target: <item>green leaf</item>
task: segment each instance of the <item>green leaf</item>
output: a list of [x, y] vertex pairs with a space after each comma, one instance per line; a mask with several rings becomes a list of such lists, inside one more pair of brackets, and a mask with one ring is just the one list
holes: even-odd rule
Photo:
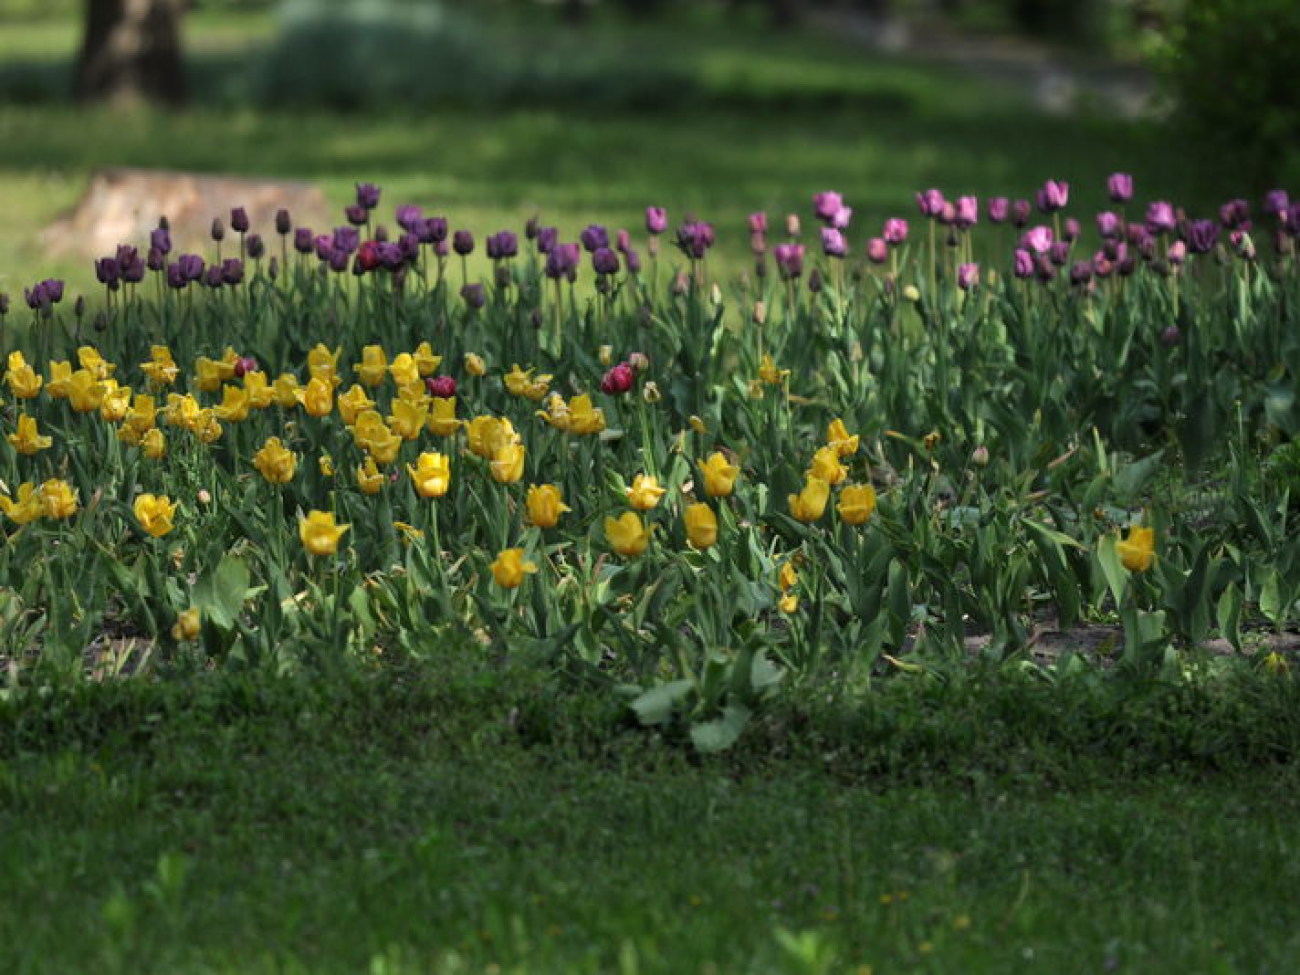
[[1105, 535], [1098, 541], [1097, 558], [1117, 608], [1122, 605], [1123, 597], [1128, 585], [1128, 574], [1116, 549], [1117, 538], [1112, 535]]
[[694, 683], [687, 679], [680, 679], [650, 688], [629, 703], [642, 725], [660, 725], [669, 722], [677, 708], [693, 690]]
[[232, 628], [241, 610], [249, 589], [250, 575], [247, 565], [242, 558], [226, 553], [212, 572], [200, 578], [194, 588], [194, 602], [202, 611], [204, 616], [220, 629], [227, 630]]
[[1220, 635], [1232, 645], [1234, 649], [1241, 651], [1240, 619], [1243, 599], [1241, 592], [1235, 582], [1230, 584], [1221, 595], [1216, 608], [1216, 617]]
[[1275, 625], [1280, 625], [1286, 608], [1282, 597], [1279, 576], [1275, 570], [1270, 569], [1260, 591], [1259, 602], [1260, 611]]
[[1142, 490], [1158, 470], [1164, 451], [1159, 451], [1141, 460], [1126, 464], [1117, 470], [1114, 477], [1114, 485], [1116, 493], [1120, 499], [1126, 501], [1134, 499]]
[[728, 704], [719, 718], [693, 725], [690, 732], [692, 741], [696, 749], [703, 754], [711, 754], [720, 752], [729, 748], [737, 741], [750, 719], [752, 711], [740, 704]]

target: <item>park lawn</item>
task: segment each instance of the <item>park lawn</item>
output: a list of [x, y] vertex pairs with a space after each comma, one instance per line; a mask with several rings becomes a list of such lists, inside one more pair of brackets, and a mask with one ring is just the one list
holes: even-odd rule
[[[708, 760], [620, 722], [607, 699], [548, 693], [537, 674], [455, 665], [333, 677], [313, 685], [211, 676], [168, 687], [131, 684], [94, 688], [5, 710], [0, 768], [0, 964], [6, 972], [467, 972], [861, 972], [1250, 972], [1291, 970], [1300, 956], [1294, 903], [1300, 823], [1294, 767], [1248, 760], [1233, 742], [1194, 758], [1169, 752], [1177, 694], [1151, 694], [1144, 730], [1113, 719], [1081, 737], [1073, 719], [1042, 719], [1042, 735], [1019, 740], [1007, 687], [947, 696], [888, 691], [855, 711], [882, 740], [864, 742], [822, 715], [783, 741], [777, 726], [798, 712], [769, 716], [767, 731], [732, 755]], [[1056, 714], [1083, 714], [1083, 697], [1028, 692], [1025, 712], [1052, 702]], [[1213, 706], [1204, 721], [1209, 736], [1252, 718]], [[1258, 715], [1283, 737], [1293, 732], [1266, 707]], [[1053, 736], [1080, 736], [1062, 749]]]

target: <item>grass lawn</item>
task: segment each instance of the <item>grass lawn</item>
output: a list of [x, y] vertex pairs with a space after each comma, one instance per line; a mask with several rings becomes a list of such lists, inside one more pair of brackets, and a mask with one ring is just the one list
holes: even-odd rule
[[[889, 752], [824, 724], [806, 729], [784, 759], [765, 747], [699, 763], [677, 748], [611, 722], [609, 711], [578, 699], [541, 701], [527, 677], [454, 677], [428, 672], [342, 679], [312, 688], [208, 678], [186, 689], [98, 688], [40, 709], [5, 711], [0, 768], [0, 872], [0, 963], [5, 971], [314, 972], [608, 972], [1280, 972], [1292, 970], [1300, 954], [1292, 892], [1300, 876], [1297, 781], [1290, 766], [1236, 763], [1232, 744], [1214, 760], [1156, 759], [1171, 733], [1153, 720], [1127, 750], [1100, 733], [1053, 752], [994, 720], [1003, 692], [973, 692], [961, 709], [988, 722], [964, 727], [953, 695], [939, 712], [890, 692], [871, 708], [879, 735], [892, 713], [896, 743], [920, 755], [926, 736], [952, 737], [915, 763], [905, 753], [872, 771], [870, 756]], [[1079, 698], [1039, 693], [1026, 698], [1068, 712]], [[1064, 719], [1042, 721], [1044, 740], [1068, 730]]]

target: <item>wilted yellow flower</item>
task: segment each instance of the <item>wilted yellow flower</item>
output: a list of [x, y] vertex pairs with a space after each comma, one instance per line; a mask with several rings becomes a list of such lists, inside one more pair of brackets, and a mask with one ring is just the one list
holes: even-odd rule
[[523, 475], [526, 450], [522, 444], [516, 443], [508, 443], [499, 447], [495, 453], [490, 463], [490, 472], [493, 479], [499, 483], [514, 483], [520, 480]]
[[159, 387], [173, 384], [179, 375], [179, 369], [174, 360], [171, 350], [166, 345], [151, 345], [151, 356], [150, 360], [140, 365], [141, 370], [146, 376], [150, 382]]
[[200, 410], [195, 422], [193, 432], [202, 444], [210, 444], [215, 442], [223, 436], [224, 430], [214, 411], [210, 407]]
[[297, 393], [302, 405], [307, 413], [312, 416], [321, 417], [329, 415], [333, 409], [333, 387], [328, 381], [314, 375], [310, 382]]
[[142, 529], [148, 534], [156, 538], [167, 534], [173, 530], [173, 520], [176, 504], [166, 497], [145, 493], [137, 496], [133, 504], [134, 514]]
[[132, 394], [130, 387], [120, 386], [115, 379], [103, 380], [105, 391], [100, 404], [99, 411], [101, 419], [111, 423], [121, 422], [125, 418], [130, 406]]
[[546, 399], [546, 409], [537, 411], [535, 415], [542, 419], [555, 429], [565, 431], [569, 429], [571, 418], [569, 407], [561, 395], [553, 392]]
[[419, 376], [423, 378], [431, 375], [435, 372], [442, 361], [442, 357], [434, 354], [428, 341], [422, 341], [412, 354]]
[[847, 478], [847, 470], [841, 462], [839, 456], [834, 447], [828, 445], [820, 448], [815, 452], [808, 473], [825, 481], [831, 485], [837, 485]]
[[850, 484], [842, 487], [837, 506], [840, 517], [845, 523], [852, 525], [862, 525], [869, 521], [875, 511], [877, 499], [874, 487], [869, 484]]
[[650, 540], [650, 532], [635, 512], [629, 511], [624, 513], [617, 519], [607, 516], [604, 521], [604, 528], [607, 541], [618, 554], [630, 557], [638, 556], [644, 552]]
[[762, 357], [759, 369], [759, 378], [765, 383], [772, 385], [780, 385], [790, 376], [790, 370], [778, 368], [770, 354], [764, 353]]
[[435, 498], [444, 496], [449, 490], [451, 477], [450, 460], [448, 456], [441, 453], [431, 452], [423, 452], [419, 456], [415, 465], [407, 465], [407, 469], [417, 494], [424, 498]]
[[1277, 650], [1273, 650], [1264, 657], [1263, 664], [1265, 671], [1274, 676], [1283, 676], [1289, 672], [1290, 668], [1290, 661]]
[[369, 495], [375, 495], [383, 488], [386, 477], [379, 469], [373, 456], [367, 456], [361, 465], [355, 469], [355, 480], [359, 489], [363, 493]]
[[697, 461], [697, 467], [702, 475], [706, 494], [712, 497], [725, 497], [731, 495], [740, 470], [738, 466], [730, 464], [724, 454], [716, 450], [704, 461]]
[[404, 440], [410, 441], [417, 438], [425, 425], [428, 414], [428, 408], [422, 404], [414, 404], [406, 400], [399, 398], [393, 400], [391, 404], [392, 413], [387, 417], [388, 425], [393, 432]]
[[140, 438], [140, 447], [147, 458], [153, 460], [162, 460], [167, 454], [167, 442], [164, 434], [161, 429], [154, 427], [145, 432]]
[[197, 639], [201, 631], [201, 610], [197, 607], [191, 607], [179, 613], [171, 631], [172, 638], [178, 642], [183, 642]]
[[46, 386], [46, 391], [51, 398], [67, 398], [73, 370], [69, 361], [49, 361], [49, 377]]
[[836, 452], [839, 457], [846, 457], [856, 452], [859, 448], [860, 438], [859, 434], [849, 434], [842, 419], [836, 417], [829, 425], [827, 435], [827, 442]]
[[797, 520], [804, 522], [812, 522], [821, 518], [829, 498], [830, 490], [829, 484], [823, 479], [811, 475], [806, 478], [805, 486], [798, 495], [791, 494], [788, 499], [791, 513]]
[[418, 382], [421, 377], [415, 359], [410, 353], [404, 352], [396, 355], [387, 369], [398, 387]]
[[563, 501], [560, 489], [552, 484], [530, 485], [526, 497], [526, 505], [530, 523], [540, 528], [550, 528], [556, 525], [561, 514], [571, 510]]
[[718, 536], [718, 520], [715, 512], [706, 503], [698, 502], [687, 506], [684, 512], [684, 522], [688, 540], [691, 545], [699, 549], [708, 548], [716, 544]]
[[254, 466], [268, 482], [282, 484], [290, 482], [295, 474], [298, 456], [284, 447], [280, 438], [274, 436], [267, 439], [262, 448], [257, 451], [253, 459]]
[[598, 434], [604, 430], [606, 426], [605, 417], [602, 409], [593, 407], [590, 395], [582, 394], [573, 397], [568, 404], [568, 431], [580, 435], [591, 435]]
[[447, 397], [445, 398], [433, 398], [426, 425], [430, 432], [439, 436], [451, 436], [461, 427], [461, 421], [456, 418], [456, 397]]
[[85, 413], [93, 412], [99, 409], [106, 391], [105, 384], [94, 376], [89, 370], [79, 369], [72, 373], [67, 384], [66, 393], [69, 404], [75, 411]]
[[425, 538], [425, 532], [408, 523], [400, 521], [394, 521], [393, 526], [397, 531], [401, 533], [402, 539], [405, 543], [410, 544]]
[[64, 519], [74, 514], [78, 508], [78, 501], [76, 493], [68, 483], [61, 479], [49, 479], [39, 487], [40, 502], [44, 516], [51, 519]]
[[25, 455], [32, 455], [51, 446], [53, 441], [51, 437], [41, 435], [38, 430], [36, 417], [23, 414], [18, 417], [16, 431], [7, 435], [8, 442], [15, 447], [18, 453]]
[[798, 609], [799, 598], [797, 594], [791, 593], [787, 593], [780, 598], [778, 605], [780, 610], [788, 615], [793, 613]]
[[341, 352], [341, 347], [331, 350], [322, 343], [318, 343], [308, 354], [307, 364], [309, 376], [313, 379], [320, 379], [328, 384], [332, 388], [341, 381], [338, 376], [338, 362]]
[[32, 482], [23, 482], [18, 488], [16, 500], [7, 495], [0, 495], [0, 510], [7, 517], [19, 525], [25, 525], [42, 516], [44, 509], [40, 492]]
[[642, 474], [637, 474], [631, 486], [626, 491], [628, 502], [635, 510], [645, 511], [653, 509], [668, 491], [659, 485], [655, 477]]
[[787, 592], [798, 584], [799, 579], [797, 571], [792, 562], [788, 561], [783, 563], [779, 571], [778, 578], [779, 585], [783, 593]]
[[923, 448], [928, 452], [933, 453], [941, 440], [941, 434], [936, 430], [926, 434], [922, 439]]
[[8, 367], [3, 377], [11, 392], [16, 398], [25, 399], [31, 399], [37, 396], [43, 384], [44, 380], [25, 359], [21, 351], [12, 351], [8, 357]]
[[323, 453], [318, 458], [318, 469], [322, 477], [331, 478], [335, 476], [335, 466], [332, 457], [327, 453]]
[[105, 361], [97, 349], [90, 346], [82, 346], [77, 349], [78, 360], [81, 367], [89, 372], [98, 380], [105, 380], [112, 376], [116, 368], [115, 364]]
[[1117, 542], [1115, 547], [1125, 568], [1132, 572], [1144, 572], [1149, 570], [1154, 559], [1155, 539], [1155, 528], [1135, 526], [1130, 529], [1126, 538]]
[[289, 373], [282, 373], [272, 384], [273, 399], [276, 404], [283, 409], [293, 409], [301, 404], [300, 385], [296, 377]]
[[351, 527], [347, 524], [336, 524], [334, 513], [313, 510], [299, 520], [299, 529], [300, 539], [304, 547], [311, 555], [318, 556], [330, 555], [336, 553], [341, 536]]
[[657, 385], [654, 381], [646, 381], [642, 388], [642, 398], [648, 404], [653, 405], [659, 403], [662, 398], [662, 394]]
[[386, 353], [380, 345], [366, 345], [362, 350], [362, 362], [353, 364], [353, 369], [362, 384], [369, 387], [379, 386], [387, 373], [388, 365]]
[[212, 409], [219, 420], [229, 423], [240, 422], [247, 418], [250, 407], [249, 395], [245, 389], [231, 384], [226, 384], [222, 387], [223, 401]]
[[482, 357], [474, 353], [466, 353], [464, 357], [464, 367], [466, 372], [470, 375], [476, 377], [482, 377], [486, 372], [486, 365]]
[[527, 575], [538, 571], [535, 563], [524, 559], [524, 548], [509, 548], [500, 552], [490, 567], [495, 581], [501, 587], [511, 589], [519, 587]]
[[697, 415], [692, 414], [688, 418], [688, 424], [692, 430], [698, 435], [702, 436], [707, 434], [707, 426], [703, 420]]

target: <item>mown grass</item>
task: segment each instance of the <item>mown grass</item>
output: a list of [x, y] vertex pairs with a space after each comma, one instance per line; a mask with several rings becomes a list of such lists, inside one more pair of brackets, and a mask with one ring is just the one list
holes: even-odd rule
[[827, 704], [820, 693], [775, 714], [733, 754], [708, 761], [628, 725], [608, 701], [556, 693], [528, 666], [489, 670], [453, 654], [437, 667], [391, 668], [308, 683], [251, 682], [236, 676], [93, 687], [0, 711], [1, 959], [5, 971], [302, 971], [741, 972], [1290, 971], [1300, 953], [1290, 892], [1297, 881], [1296, 688], [1290, 681], [1092, 689], [1015, 682], [886, 683], [873, 695]]

